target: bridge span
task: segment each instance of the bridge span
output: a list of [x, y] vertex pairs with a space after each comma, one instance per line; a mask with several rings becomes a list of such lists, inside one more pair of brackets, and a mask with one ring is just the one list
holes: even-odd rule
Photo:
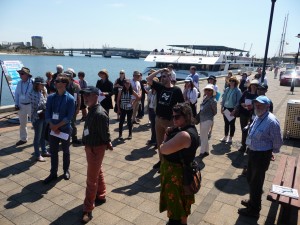
[[69, 53], [69, 56], [73, 56], [74, 52], [78, 53], [83, 54], [86, 56], [91, 57], [91, 55], [102, 55], [103, 57], [120, 56], [126, 58], [136, 58], [145, 57], [152, 51], [144, 50], [136, 50], [132, 48], [118, 48], [110, 47], [112, 48], [107, 47], [109, 48], [58, 48], [60, 49], [56, 48], [47, 49], [44, 51], [51, 52], [65, 52]]

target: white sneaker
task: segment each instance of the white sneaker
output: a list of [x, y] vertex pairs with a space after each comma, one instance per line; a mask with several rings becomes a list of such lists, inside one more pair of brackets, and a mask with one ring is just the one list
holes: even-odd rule
[[221, 139], [219, 140], [222, 142], [226, 142], [227, 140], [227, 136], [225, 136]]
[[232, 143], [232, 137], [228, 136], [228, 138], [226, 142], [230, 144]]

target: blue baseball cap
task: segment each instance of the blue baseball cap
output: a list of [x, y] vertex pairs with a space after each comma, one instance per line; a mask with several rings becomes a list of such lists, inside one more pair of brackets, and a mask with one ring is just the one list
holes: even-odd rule
[[270, 99], [265, 96], [263, 96], [263, 95], [258, 97], [254, 100], [252, 101], [256, 101], [263, 104], [268, 104], [269, 106], [271, 102]]

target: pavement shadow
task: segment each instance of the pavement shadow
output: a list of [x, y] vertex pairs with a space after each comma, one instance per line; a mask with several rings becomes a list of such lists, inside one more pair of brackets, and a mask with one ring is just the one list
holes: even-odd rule
[[56, 219], [56, 220], [51, 222], [50, 225], [57, 225], [61, 224], [66, 225], [78, 225], [83, 223], [81, 223], [82, 209], [82, 205], [78, 205], [80, 206], [77, 206], [72, 209], [67, 211]]
[[243, 153], [238, 151], [233, 151], [235, 152], [230, 152], [226, 154], [227, 156], [231, 161], [232, 162], [231, 165], [236, 168], [244, 168], [245, 165], [247, 165], [247, 161], [248, 157], [247, 155]]
[[148, 146], [148, 145], [138, 149], [133, 149], [130, 154], [130, 155], [125, 156], [125, 160], [130, 161], [135, 161], [139, 160], [143, 158], [150, 158], [157, 154], [156, 149], [154, 146]]
[[[234, 225], [246, 225], [244, 224], [251, 225], [259, 225], [258, 220], [258, 218], [247, 217], [239, 215], [239, 216], [236, 221]], [[265, 224], [267, 224], [266, 222]]]
[[137, 194], [140, 192], [148, 193], [152, 193], [159, 192], [160, 190], [160, 176], [158, 176], [154, 177], [154, 176], [157, 172], [157, 170], [150, 170], [149, 172], [139, 177], [137, 181], [131, 184], [111, 190], [113, 191], [111, 192], [124, 194], [128, 196], [132, 196]]
[[20, 193], [12, 194], [14, 195], [9, 196], [7, 200], [10, 202], [3, 206], [7, 209], [15, 208], [24, 203], [32, 203], [37, 201], [43, 198], [44, 194], [48, 194], [46, 193], [55, 186], [58, 182], [62, 180], [62, 176], [61, 176], [50, 184], [44, 184], [43, 181], [37, 181], [28, 185], [24, 187]]
[[243, 176], [239, 176], [235, 179], [233, 179], [223, 178], [216, 181], [215, 182], [215, 187], [219, 190], [225, 193], [229, 194], [233, 194], [242, 196], [250, 192], [249, 191], [247, 180]]
[[25, 148], [29, 148], [33, 147], [33, 143], [29, 144], [28, 144], [20, 146], [16, 146], [15, 144], [4, 148], [2, 149], [1, 149], [0, 153], [0, 157], [3, 156], [11, 155], [17, 153], [22, 152]]
[[30, 167], [37, 163], [36, 160], [36, 159], [33, 155], [31, 158], [25, 161], [20, 162], [13, 165], [11, 165], [0, 170], [0, 178], [1, 178], [10, 177], [8, 176], [19, 174], [26, 171], [30, 169]]
[[212, 145], [212, 149], [213, 148], [210, 152], [215, 155], [223, 155], [231, 151], [231, 145], [224, 143], [220, 142], [222, 143], [215, 144], [217, 145]]

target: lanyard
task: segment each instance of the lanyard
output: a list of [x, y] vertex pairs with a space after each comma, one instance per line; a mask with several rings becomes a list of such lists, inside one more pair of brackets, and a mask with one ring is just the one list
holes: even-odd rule
[[[256, 128], [251, 136], [253, 136], [253, 135], [258, 128], [262, 123], [264, 121], [268, 114], [266, 114], [262, 120], [260, 122]], [[253, 121], [253, 125], [249, 130], [249, 137], [252, 130], [253, 126], [254, 128], [254, 123], [256, 122], [258, 118], [257, 117], [255, 121]]]
[[[26, 95], [28, 90], [28, 88], [30, 84], [30, 82], [27, 82], [31, 80], [29, 79], [26, 83], [28, 83], [26, 90], [24, 95]], [[21, 83], [21, 93], [23, 96], [23, 80]]]

